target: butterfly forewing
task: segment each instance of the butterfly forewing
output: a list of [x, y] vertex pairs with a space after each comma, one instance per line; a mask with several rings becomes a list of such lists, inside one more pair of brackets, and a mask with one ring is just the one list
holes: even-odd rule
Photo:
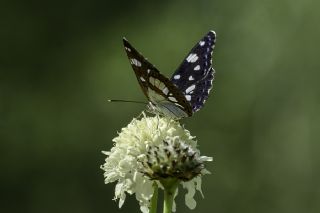
[[[192, 116], [192, 110], [191, 106], [188, 102], [185, 97], [177, 87], [169, 79], [164, 76], [158, 71], [156, 67], [149, 62], [125, 39], [123, 39], [124, 46], [132, 67], [136, 75], [138, 81], [144, 93], [150, 102], [152, 102], [156, 107], [161, 105], [166, 107], [169, 111], [173, 110], [173, 114], [176, 114], [174, 108], [179, 108], [180, 110], [185, 112], [188, 116]], [[172, 103], [170, 107], [166, 102]]]
[[215, 71], [212, 67], [212, 52], [215, 44], [216, 36], [215, 32], [209, 31], [192, 49], [184, 60], [175, 72], [171, 78], [171, 80], [183, 94], [192, 107], [192, 111], [195, 112], [199, 110], [204, 104], [208, 97], [210, 91], [212, 87], [212, 83], [214, 76]]

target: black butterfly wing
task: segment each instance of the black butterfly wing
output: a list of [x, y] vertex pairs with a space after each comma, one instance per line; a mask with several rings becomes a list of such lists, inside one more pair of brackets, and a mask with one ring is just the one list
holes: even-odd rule
[[[177, 107], [186, 112], [190, 117], [192, 114], [192, 110], [190, 105], [183, 94], [180, 91], [171, 81], [160, 73], [156, 67], [149, 62], [124, 38], [123, 43], [128, 57], [135, 74], [140, 86], [148, 100], [150, 101], [155, 105], [164, 100], [171, 102]], [[151, 96], [151, 94], [158, 94], [155, 96]]]
[[190, 104], [193, 112], [198, 111], [204, 104], [207, 99], [211, 89], [215, 71], [212, 67], [212, 53], [215, 43], [216, 39], [216, 35], [214, 31], [209, 31], [192, 49], [179, 67], [175, 72], [171, 78], [171, 80], [185, 96], [187, 100]]

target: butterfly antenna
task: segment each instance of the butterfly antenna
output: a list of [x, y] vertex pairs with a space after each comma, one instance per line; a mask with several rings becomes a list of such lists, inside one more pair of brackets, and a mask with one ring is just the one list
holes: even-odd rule
[[139, 101], [125, 100], [113, 99], [109, 99], [108, 102], [121, 102], [132, 103], [145, 104], [149, 104], [146, 102]]

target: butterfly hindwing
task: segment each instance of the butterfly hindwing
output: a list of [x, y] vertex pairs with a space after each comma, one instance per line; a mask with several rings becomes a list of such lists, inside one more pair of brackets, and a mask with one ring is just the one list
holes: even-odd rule
[[[177, 87], [169, 79], [164, 76], [158, 71], [156, 67], [149, 62], [125, 39], [123, 39], [124, 46], [132, 67], [134, 71], [138, 81], [145, 95], [151, 103], [152, 102], [156, 107], [161, 106], [165, 107], [167, 111], [173, 111], [172, 114], [177, 114], [174, 112], [183, 111], [188, 116], [192, 116], [192, 111], [191, 106], [188, 102], [185, 97]], [[180, 110], [176, 109], [179, 108]]]
[[215, 44], [216, 36], [215, 32], [209, 31], [192, 49], [172, 76], [171, 80], [178, 88], [182, 92], [186, 99], [190, 103], [193, 112], [198, 111], [204, 104], [208, 97], [210, 91], [212, 87], [212, 83], [214, 76], [215, 71], [212, 67], [212, 52]]

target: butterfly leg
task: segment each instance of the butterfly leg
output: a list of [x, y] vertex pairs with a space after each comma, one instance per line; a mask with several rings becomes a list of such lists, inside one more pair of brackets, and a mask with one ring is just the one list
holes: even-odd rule
[[140, 113], [137, 117], [139, 119], [143, 117], [144, 117], [145, 113], [145, 110], [144, 110], [141, 112]]
[[157, 130], [161, 131], [159, 127], [160, 119], [158, 114], [156, 115], [157, 119]]

